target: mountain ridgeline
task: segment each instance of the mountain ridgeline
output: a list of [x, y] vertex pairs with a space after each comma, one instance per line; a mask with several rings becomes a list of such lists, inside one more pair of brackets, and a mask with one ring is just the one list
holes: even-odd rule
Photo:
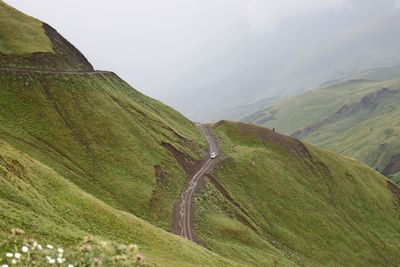
[[78, 50], [49, 25], [19, 12], [1, 1], [0, 4], [0, 23], [2, 28], [0, 35], [1, 40], [0, 47], [0, 68], [10, 68], [33, 69], [56, 71], [93, 71], [93, 67], [79, 50]]
[[[80, 52], [48, 25], [21, 13], [0, 1], [0, 239], [6, 239], [11, 228], [20, 227], [31, 236], [70, 248], [76, 247], [86, 235], [119, 243], [136, 242], [145, 256], [144, 266], [397, 266], [400, 262], [400, 191], [382, 175], [358, 161], [323, 150], [295, 139], [254, 125], [225, 121], [208, 126], [219, 143], [221, 153], [217, 159], [216, 167], [204, 178], [194, 198], [194, 233], [199, 245], [173, 234], [173, 211], [190, 174], [206, 155], [207, 142], [195, 124], [171, 108], [138, 92], [112, 72], [95, 70]], [[1, 257], [6, 252], [4, 247], [0, 246]]]
[[289, 98], [276, 105], [246, 117], [242, 120], [270, 127], [275, 127], [280, 131], [322, 146], [343, 154], [362, 160], [385, 175], [390, 177], [399, 184], [400, 166], [399, 156], [400, 142], [399, 106], [400, 96], [400, 80], [397, 78], [392, 80], [382, 81], [367, 79], [353, 79], [336, 83], [320, 89], [311, 91], [295, 97]]

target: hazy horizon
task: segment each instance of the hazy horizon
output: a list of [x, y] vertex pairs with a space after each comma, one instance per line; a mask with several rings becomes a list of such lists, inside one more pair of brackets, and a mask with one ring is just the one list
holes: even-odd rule
[[[157, 98], [190, 115], [187, 109], [197, 101], [188, 97], [180, 99], [179, 95], [217, 82], [233, 75], [247, 71], [261, 62], [270, 61], [273, 67], [293, 56], [294, 47], [293, 42], [295, 36], [299, 41], [299, 47], [303, 47], [304, 42], [317, 42], [320, 38], [329, 36], [383, 13], [398, 6], [399, 1], [391, 0], [380, 1], [344, 0], [330, 0], [326, 1], [308, 0], [295, 1], [291, 0], [279, 1], [245, 0], [193, 1], [173, 0], [168, 2], [159, 0], [145, 1], [65, 1], [40, 0], [32, 2], [20, 0], [5, 0], [12, 6], [51, 25], [83, 52], [96, 69], [105, 69], [114, 71], [136, 88], [149, 96]], [[263, 83], [262, 77], [254, 77], [250, 75], [240, 80], [253, 79]], [[216, 88], [215, 94], [229, 93], [226, 88]], [[251, 91], [255, 88], [244, 88], [243, 91]], [[318, 26], [314, 21], [321, 21]], [[325, 22], [323, 17], [329, 17]]]

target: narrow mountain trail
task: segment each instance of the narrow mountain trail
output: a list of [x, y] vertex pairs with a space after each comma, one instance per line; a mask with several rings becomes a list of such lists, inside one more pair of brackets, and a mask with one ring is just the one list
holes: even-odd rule
[[178, 230], [177, 234], [191, 241], [195, 242], [195, 239], [193, 235], [194, 218], [193, 201], [193, 195], [196, 191], [201, 181], [203, 176], [215, 166], [216, 160], [211, 158], [210, 154], [214, 152], [218, 154], [218, 147], [217, 142], [215, 138], [211, 133], [209, 128], [205, 125], [198, 124], [197, 126], [201, 131], [204, 135], [208, 143], [209, 147], [208, 152], [206, 160], [202, 161], [201, 165], [195, 174], [190, 178], [186, 188], [181, 195], [181, 199], [179, 201], [179, 207]]
[[71, 71], [51, 70], [41, 70], [37, 69], [17, 68], [0, 68], [0, 72], [11, 72], [16, 73], [14, 72], [23, 73], [32, 73], [51, 74], [60, 74], [77, 75], [96, 74], [105, 74], [112, 73], [114, 72], [108, 71], [97, 70], [89, 71]]

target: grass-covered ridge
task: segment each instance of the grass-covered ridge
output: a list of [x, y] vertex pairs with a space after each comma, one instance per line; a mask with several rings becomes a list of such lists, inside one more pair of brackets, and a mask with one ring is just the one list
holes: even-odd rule
[[400, 79], [396, 79], [388, 81], [355, 80], [338, 83], [321, 89], [311, 91], [295, 97], [290, 98], [277, 105], [246, 118], [245, 120], [271, 127], [275, 127], [278, 131], [293, 135], [307, 141], [355, 158], [359, 159], [388, 176], [395, 176], [400, 170], [400, 123], [399, 119], [400, 111], [399, 105], [400, 99]]
[[235, 266], [236, 264], [170, 233], [173, 207], [186, 180], [186, 174], [173, 155], [162, 145], [167, 143], [174, 147], [189, 161], [199, 160], [205, 148], [205, 139], [191, 122], [172, 109], [139, 93], [112, 73], [80, 74], [53, 74], [6, 72], [0, 74], [0, 184], [0, 239], [6, 238], [11, 228], [16, 227], [24, 229], [29, 236], [68, 248], [77, 246], [87, 235], [124, 244], [132, 242], [137, 243], [146, 258], [146, 264], [152, 266]]
[[222, 122], [214, 125], [214, 131], [219, 140], [222, 149], [221, 162], [213, 174], [214, 178], [205, 183], [197, 196], [196, 233], [209, 248], [229, 258], [239, 258], [251, 262], [255, 267], [267, 263], [271, 266], [288, 266], [293, 265], [314, 266], [396, 266], [400, 260], [400, 243], [399, 206], [384, 177], [361, 163], [302, 143], [294, 139], [280, 135], [266, 129], [241, 123]]
[[53, 49], [50, 41], [48, 37], [45, 33], [42, 27], [43, 23], [40, 21], [18, 11], [8, 5], [2, 1], [0, 1], [0, 53], [11, 55], [24, 55], [39, 52], [45, 52], [52, 53]]

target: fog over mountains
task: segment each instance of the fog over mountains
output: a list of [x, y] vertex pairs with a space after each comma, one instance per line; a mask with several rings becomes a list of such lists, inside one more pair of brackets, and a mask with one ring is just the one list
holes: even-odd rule
[[[218, 37], [225, 40], [232, 36], [236, 37], [236, 47], [231, 50], [225, 50], [224, 57], [208, 57], [202, 66], [193, 69], [181, 80], [172, 87], [181, 95], [172, 95], [166, 100], [194, 119], [201, 120], [215, 120], [223, 118], [237, 119], [271, 103], [278, 98], [308, 89], [312, 89], [324, 83], [371, 68], [391, 67], [399, 64], [399, 30], [396, 26], [400, 19], [400, 13], [395, 7], [395, 1], [350, 1], [351, 5], [335, 9], [329, 9], [286, 19], [272, 32], [261, 35], [252, 33], [249, 25], [245, 21], [239, 22]], [[213, 50], [219, 54], [223, 53], [224, 48], [217, 41]], [[226, 74], [222, 77], [215, 77], [222, 73]], [[211, 46], [204, 49], [210, 51]], [[196, 98], [196, 103], [190, 100]]]
[[[196, 121], [206, 121], [224, 118], [237, 119], [267, 106], [282, 96], [290, 95], [369, 68], [391, 67], [399, 65], [398, 24], [400, 18], [397, 0], [332, 0], [326, 1], [306, 0], [264, 1], [258, 0], [184, 1], [180, 0], [164, 1], [159, 0], [143, 1], [97, 1], [93, 12], [93, 1], [82, 2], [75, 0], [58, 2], [47, 0], [28, 2], [21, 0], [7, 0], [8, 3], [28, 13], [47, 21], [80, 48], [97, 69], [112, 69], [144, 93], [162, 100]], [[73, 21], [66, 18], [73, 17]]]

